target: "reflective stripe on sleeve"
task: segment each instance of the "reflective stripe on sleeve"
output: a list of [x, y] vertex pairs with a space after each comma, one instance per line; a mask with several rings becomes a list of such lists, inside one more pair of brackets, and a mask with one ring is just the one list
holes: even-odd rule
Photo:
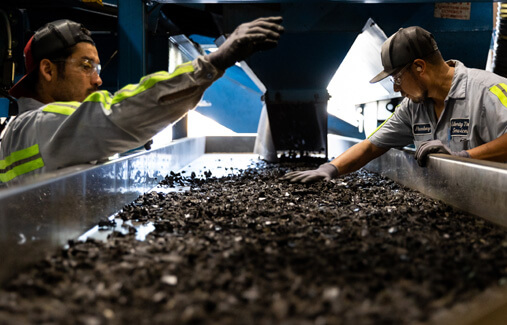
[[162, 71], [148, 75], [142, 78], [138, 84], [131, 84], [127, 85], [115, 93], [114, 97], [111, 97], [107, 91], [98, 91], [93, 93], [84, 100], [84, 102], [100, 102], [106, 110], [110, 110], [112, 105], [134, 96], [153, 87], [156, 83], [163, 81], [168, 80], [182, 74], [192, 72], [194, 71], [193, 63], [192, 61], [179, 65], [170, 75], [167, 71]]
[[97, 91], [88, 96], [84, 101], [85, 102], [98, 102], [102, 103], [105, 109], [110, 109], [112, 100], [109, 94], [109, 92], [105, 91]]
[[393, 112], [383, 123], [379, 126], [367, 137], [368, 139], [372, 136], [387, 122], [394, 114]]
[[28, 148], [14, 152], [3, 160], [0, 161], [0, 182], [7, 182], [13, 179], [18, 176], [22, 175], [40, 168], [44, 167], [44, 163], [39, 151], [39, 147], [37, 144]]
[[68, 115], [68, 116], [72, 115], [75, 111], [79, 104], [78, 102], [72, 102], [60, 103], [56, 102], [45, 106], [42, 110], [44, 112], [49, 112], [64, 115]]
[[507, 107], [507, 85], [504, 83], [500, 83], [488, 89], [492, 92], [492, 93], [496, 95], [504, 106]]

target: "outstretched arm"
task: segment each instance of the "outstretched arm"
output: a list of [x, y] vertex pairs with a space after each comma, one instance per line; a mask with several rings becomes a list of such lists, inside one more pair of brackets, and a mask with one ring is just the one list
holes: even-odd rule
[[371, 143], [370, 140], [367, 139], [353, 146], [332, 161], [331, 164], [335, 165], [338, 169], [340, 175], [349, 174], [347, 173], [353, 172], [359, 169], [365, 165], [372, 160], [380, 156], [389, 150], [388, 148], [384, 148], [378, 147]]

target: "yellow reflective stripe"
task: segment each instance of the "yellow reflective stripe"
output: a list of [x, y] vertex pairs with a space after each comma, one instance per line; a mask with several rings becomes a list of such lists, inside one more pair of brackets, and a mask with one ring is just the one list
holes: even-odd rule
[[74, 113], [76, 109], [79, 105], [79, 102], [66, 102], [65, 104], [55, 103], [50, 104], [45, 106], [42, 110], [44, 111], [42, 112], [48, 112], [60, 114], [65, 115], [70, 115]]
[[492, 92], [492, 93], [496, 95], [504, 106], [507, 107], [507, 85], [504, 83], [500, 83], [488, 89]]
[[39, 159], [33, 160], [15, 167], [4, 173], [0, 173], [0, 181], [5, 183], [13, 179], [18, 176], [22, 175], [37, 169], [44, 167], [44, 163], [42, 158], [37, 158]]
[[35, 170], [44, 166], [44, 162], [40, 156], [39, 147], [37, 144], [32, 146], [25, 149], [14, 152], [3, 160], [0, 160], [0, 181], [5, 182], [9, 181], [14, 178], [18, 176], [29, 172]]
[[30, 147], [14, 152], [3, 160], [0, 160], [0, 169], [4, 169], [8, 166], [16, 162], [33, 156], [39, 153], [39, 147], [37, 144]]
[[149, 75], [141, 79], [140, 83], [137, 85], [128, 85], [123, 88], [117, 92], [113, 99], [111, 104], [115, 104], [121, 101], [136, 95], [152, 87], [159, 82], [164, 81], [185, 73], [193, 72], [194, 68], [192, 62], [188, 62], [190, 63], [179, 65], [170, 75], [166, 72], [160, 72]]
[[156, 83], [173, 78], [181, 74], [186, 73], [193, 72], [194, 69], [191, 61], [178, 66], [173, 73], [169, 74], [165, 71], [162, 71], [145, 76], [141, 79], [139, 84], [130, 84], [125, 86], [115, 94], [115, 95], [112, 99], [107, 91], [98, 91], [93, 93], [86, 98], [83, 102], [98, 102], [102, 103], [105, 109], [110, 109], [112, 105], [138, 94], [154, 86]]
[[108, 92], [106, 91], [97, 91], [88, 96], [84, 101], [85, 102], [98, 102], [102, 103], [105, 109], [110, 109], [112, 100], [111, 99]]
[[[394, 114], [394, 112], [379, 126], [367, 137], [368, 139], [380, 129]], [[399, 106], [398, 104], [397, 108]]]

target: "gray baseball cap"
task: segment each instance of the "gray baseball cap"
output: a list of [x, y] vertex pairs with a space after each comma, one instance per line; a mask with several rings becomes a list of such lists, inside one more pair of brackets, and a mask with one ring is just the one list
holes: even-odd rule
[[384, 42], [381, 48], [381, 59], [384, 70], [372, 79], [369, 83], [375, 83], [382, 80], [402, 68], [416, 59], [420, 59], [429, 55], [438, 50], [438, 47], [432, 34], [421, 27], [413, 26], [414, 27], [401, 28]]

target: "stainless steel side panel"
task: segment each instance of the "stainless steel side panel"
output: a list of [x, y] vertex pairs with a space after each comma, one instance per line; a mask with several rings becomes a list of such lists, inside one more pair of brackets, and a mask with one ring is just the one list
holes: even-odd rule
[[110, 216], [132, 201], [158, 184], [171, 170], [176, 171], [205, 153], [205, 138], [190, 138], [176, 141], [165, 147], [136, 154], [84, 170], [71, 172], [64, 175], [29, 185], [5, 189], [0, 192], [0, 259], [3, 265], [0, 269], [0, 283], [26, 265], [41, 259], [44, 255], [62, 246], [70, 239], [75, 239], [96, 224], [102, 218]]
[[368, 169], [376, 171], [406, 186], [414, 189], [433, 198], [443, 201], [452, 206], [489, 220], [507, 228], [507, 169], [505, 164], [495, 163], [485, 163], [468, 159], [450, 157], [449, 155], [435, 154], [430, 157], [427, 168], [422, 168], [418, 166], [412, 154], [404, 151], [396, 150], [390, 150], [389, 155], [385, 157], [381, 157], [368, 165]]

